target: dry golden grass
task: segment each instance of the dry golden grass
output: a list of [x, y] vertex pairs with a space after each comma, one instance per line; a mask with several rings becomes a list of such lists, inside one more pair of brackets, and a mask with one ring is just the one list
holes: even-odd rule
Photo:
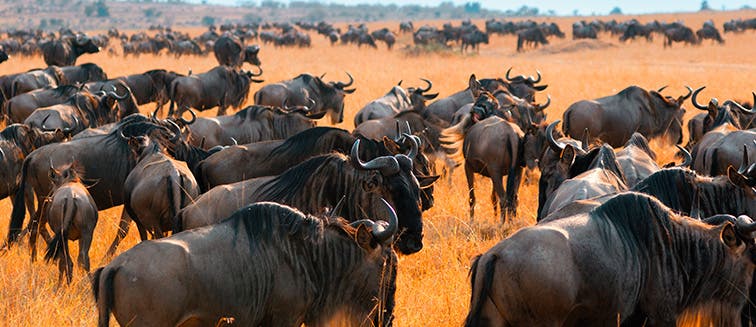
[[[553, 101], [549, 110], [549, 121], [558, 118], [567, 106], [577, 100], [612, 94], [632, 84], [655, 89], [664, 85], [671, 85], [665, 93], [677, 96], [685, 91], [683, 86], [709, 86], [702, 96], [750, 100], [756, 64], [753, 54], [756, 32], [737, 35], [727, 34], [725, 46], [705, 44], [695, 47], [676, 45], [671, 49], [663, 49], [660, 37], [650, 44], [640, 41], [622, 45], [605, 35], [601, 41], [618, 46], [599, 49], [557, 53], [577, 47], [571, 39], [556, 40], [545, 50], [515, 53], [515, 37], [492, 36], [491, 44], [484, 46], [479, 54], [464, 56], [454, 54], [408, 57], [400, 51], [361, 49], [351, 46], [330, 47], [324, 39], [314, 35], [312, 49], [278, 49], [264, 45], [261, 56], [267, 82], [274, 82], [292, 77], [302, 72], [327, 73], [326, 79], [345, 79], [344, 70], [354, 74], [357, 92], [347, 97], [345, 121], [340, 127], [352, 129], [352, 116], [366, 102], [382, 95], [401, 79], [405, 85], [420, 84], [419, 77], [430, 78], [434, 83], [434, 90], [445, 96], [465, 87], [470, 72], [480, 77], [501, 76], [512, 65], [515, 73], [533, 74], [540, 69]], [[400, 259], [395, 323], [400, 326], [456, 326], [461, 324], [467, 311], [470, 291], [467, 275], [471, 258], [489, 248], [517, 228], [533, 224], [537, 205], [537, 185], [523, 185], [520, 190], [519, 217], [501, 228], [487, 199], [491, 189], [489, 181], [478, 178], [478, 218], [472, 224], [467, 217], [467, 194], [463, 173], [457, 170], [451, 186], [441, 181], [436, 188], [436, 206], [425, 214], [425, 247], [420, 253]], [[22, 245], [0, 256], [0, 326], [91, 326], [96, 324], [96, 314], [88, 280], [81, 271], [75, 271], [73, 284], [56, 291], [57, 267], [40, 261], [30, 263], [28, 246]], [[213, 57], [164, 57], [119, 58], [102, 54], [82, 56], [80, 62], [97, 62], [112, 76], [136, 73], [155, 68], [165, 68], [185, 73], [190, 68], [195, 72], [205, 71], [217, 64]], [[101, 212], [91, 253], [93, 267], [100, 267], [105, 250], [114, 236], [121, 207]], [[641, 22], [656, 18], [668, 21], [684, 19], [689, 26], [699, 27], [704, 20], [713, 17], [717, 26], [731, 18], [753, 16], [753, 12], [730, 12], [726, 13], [647, 16], [640, 17]], [[14, 58], [0, 66], [0, 74], [16, 72], [44, 65], [41, 58]], [[8, 199], [0, 201], [0, 232], [6, 233], [11, 205]], [[652, 142], [663, 164], [671, 160], [673, 153], [669, 147]], [[120, 253], [137, 243], [136, 233], [133, 229], [120, 248]], [[555, 19], [569, 36], [574, 18]], [[371, 28], [398, 25], [392, 22], [371, 24]], [[399, 48], [410, 42], [409, 36], [402, 35]], [[686, 119], [696, 113], [690, 104]], [[79, 248], [73, 243], [72, 254]]]

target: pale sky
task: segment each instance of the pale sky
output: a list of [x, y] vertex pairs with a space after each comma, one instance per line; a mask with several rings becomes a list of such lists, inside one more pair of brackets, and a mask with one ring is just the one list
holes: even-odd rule
[[[538, 1], [528, 0], [477, 0], [484, 8], [501, 10], [516, 9], [524, 5], [531, 7], [537, 7], [542, 12], [552, 9], [560, 15], [570, 15], [576, 8], [581, 15], [600, 14], [605, 14], [615, 7], [620, 7], [624, 14], [634, 14], [665, 12], [684, 12], [697, 11], [701, 4], [701, 0], [686, 1], [650, 0], [616, 1], [594, 0], [575, 1], [555, 0], [542, 0]], [[375, 3], [418, 4], [428, 6], [436, 6], [443, 1], [435, 0], [415, 0], [405, 1], [385, 0], [381, 1], [373, 0], [323, 0], [317, 2], [348, 4]], [[756, 9], [756, 0], [708, 0], [710, 7], [715, 10], [726, 9], [738, 9], [746, 5]], [[229, 5], [237, 5], [239, 0], [208, 0], [209, 3]], [[460, 0], [451, 0], [458, 6], [470, 1]], [[288, 0], [277, 0], [281, 2], [288, 3]], [[259, 4], [261, 0], [254, 0]], [[190, 2], [198, 2], [197, 0], [193, 0]]]

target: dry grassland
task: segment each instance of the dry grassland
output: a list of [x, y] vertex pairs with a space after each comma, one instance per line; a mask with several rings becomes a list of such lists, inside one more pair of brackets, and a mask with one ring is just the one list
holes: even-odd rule
[[[345, 121], [340, 127], [352, 129], [352, 116], [367, 102], [382, 95], [400, 80], [406, 85], [421, 84], [418, 78], [428, 78], [434, 82], [434, 91], [446, 96], [464, 87], [471, 72], [481, 77], [503, 76], [508, 67], [514, 67], [513, 73], [533, 74], [540, 69], [553, 101], [548, 111], [549, 121], [559, 118], [568, 105], [578, 100], [612, 94], [632, 84], [655, 89], [665, 85], [671, 86], [663, 93], [676, 96], [685, 92], [684, 85], [708, 87], [701, 96], [752, 101], [749, 94], [755, 90], [756, 62], [754, 51], [756, 32], [735, 35], [727, 33], [725, 46], [713, 45], [708, 42], [696, 47], [676, 45], [671, 49], [663, 49], [660, 36], [651, 43], [640, 41], [623, 44], [605, 34], [599, 42], [575, 42], [570, 39], [571, 23], [578, 18], [561, 18], [555, 20], [569, 36], [563, 40], [556, 39], [546, 49], [515, 53], [515, 37], [492, 36], [491, 44], [483, 46], [479, 54], [465, 56], [455, 53], [408, 56], [401, 50], [387, 52], [381, 43], [379, 50], [346, 46], [331, 47], [321, 36], [314, 36], [312, 49], [279, 49], [263, 45], [261, 55], [266, 82], [273, 82], [293, 77], [302, 72], [317, 74], [327, 73], [326, 79], [346, 79], [344, 70], [354, 74], [357, 91], [346, 99]], [[400, 258], [395, 322], [399, 326], [459, 326], [467, 312], [470, 290], [467, 276], [471, 258], [489, 248], [514, 230], [534, 223], [537, 200], [537, 184], [531, 183], [520, 188], [519, 217], [500, 227], [487, 200], [491, 190], [490, 182], [481, 178], [477, 181], [479, 200], [476, 220], [471, 223], [467, 216], [467, 193], [463, 172], [458, 168], [451, 185], [441, 181], [436, 188], [436, 206], [425, 214], [425, 247], [420, 253]], [[96, 324], [96, 313], [86, 275], [76, 270], [73, 285], [56, 290], [57, 267], [39, 260], [30, 263], [28, 246], [21, 245], [0, 257], [0, 326], [92, 326]], [[119, 58], [101, 54], [83, 56], [79, 62], [94, 62], [102, 66], [110, 76], [138, 73], [155, 68], [165, 68], [185, 73], [190, 69], [196, 73], [208, 70], [216, 64], [214, 57], [161, 57]], [[93, 267], [103, 266], [102, 256], [114, 236], [121, 206], [101, 212], [91, 253]], [[754, 11], [742, 12], [646, 16], [640, 17], [641, 22], [656, 18], [669, 21], [681, 19], [697, 30], [705, 19], [713, 18], [718, 27], [729, 18], [754, 17]], [[17, 72], [44, 65], [41, 58], [14, 58], [0, 66], [0, 74]], [[0, 200], [0, 231], [5, 237], [11, 208], [10, 200]], [[652, 142], [663, 164], [672, 159], [673, 153], [669, 146]], [[138, 237], [133, 229], [118, 251], [123, 252], [138, 242]], [[388, 26], [396, 30], [397, 22], [371, 24], [371, 28]], [[399, 39], [398, 49], [411, 42], [410, 36], [404, 35]], [[697, 113], [688, 101], [686, 119]], [[71, 245], [74, 256], [78, 249], [77, 245]], [[143, 112], [151, 110], [153, 106], [145, 106]], [[215, 115], [213, 110], [202, 115]], [[251, 94], [260, 87], [253, 86]], [[537, 99], [545, 100], [543, 93]]]

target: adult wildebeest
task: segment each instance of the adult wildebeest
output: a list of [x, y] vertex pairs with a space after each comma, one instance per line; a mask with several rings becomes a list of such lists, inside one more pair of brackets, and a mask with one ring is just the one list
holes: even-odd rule
[[[382, 207], [388, 207], [388, 224], [371, 220], [360, 220], [350, 224], [341, 219], [321, 218], [306, 215], [294, 209], [274, 203], [259, 203], [244, 207], [219, 224], [187, 231], [161, 240], [142, 242], [95, 272], [92, 283], [99, 314], [99, 326], [108, 326], [111, 310], [119, 323], [145, 326], [214, 325], [221, 320], [230, 320], [242, 326], [290, 326], [311, 325], [388, 326], [392, 324], [397, 258], [390, 244], [398, 230], [397, 216], [384, 200]], [[186, 288], [186, 281], [190, 281], [199, 288]], [[161, 310], [155, 310], [154, 303], [161, 303]]]
[[[329, 116], [332, 124], [341, 123], [343, 120], [344, 102], [345, 95], [354, 93], [355, 89], [346, 89], [355, 82], [350, 73], [347, 73], [350, 80], [348, 83], [338, 82], [323, 82], [322, 77], [316, 77], [309, 74], [301, 74], [292, 79], [264, 86], [254, 94], [254, 98], [255, 104], [259, 105], [278, 106], [284, 103], [295, 106], [309, 106], [311, 112], [315, 113], [326, 112], [330, 112]], [[316, 102], [313, 104], [309, 103], [312, 99]]]
[[94, 44], [91, 38], [83, 35], [76, 35], [76, 38], [66, 37], [59, 40], [48, 41], [40, 45], [45, 63], [49, 66], [69, 66], [74, 65], [77, 58], [83, 54], [88, 53], [96, 53], [100, 51], [100, 47]]
[[467, 50], [468, 46], [472, 47], [473, 51], [479, 52], [479, 43], [488, 44], [489, 42], [489, 38], [488, 34], [479, 30], [475, 29], [470, 31], [465, 32], [460, 36], [461, 42], [461, 52], [463, 53]]
[[258, 45], [244, 46], [243, 42], [237, 37], [229, 33], [226, 33], [215, 41], [213, 48], [215, 57], [220, 65], [223, 65], [238, 69], [246, 62], [257, 66], [261, 65], [258, 55], [260, 48]]
[[6, 93], [7, 99], [9, 99], [17, 95], [48, 86], [55, 87], [59, 85], [64, 85], [69, 84], [60, 68], [56, 66], [51, 66], [44, 69], [36, 69], [20, 74], [13, 79], [11, 86], [10, 92]]
[[[694, 316], [682, 316], [686, 310], [697, 310], [701, 323], [722, 326], [736, 326], [740, 310], [746, 300], [744, 292], [750, 285], [754, 264], [752, 256], [756, 226], [749, 217], [717, 217], [718, 221], [710, 220], [708, 224], [676, 214], [652, 197], [630, 192], [614, 198], [590, 212], [522, 229], [474, 260], [471, 268], [472, 290], [470, 309], [465, 326], [588, 325], [615, 326], [639, 316], [646, 318], [646, 324], [672, 326]], [[723, 284], [711, 281], [727, 280]], [[550, 294], [546, 298], [537, 294]]]
[[401, 80], [398, 85], [393, 87], [387, 94], [382, 97], [369, 102], [355, 114], [354, 123], [355, 128], [367, 120], [378, 119], [394, 115], [402, 111], [424, 108], [425, 101], [433, 99], [439, 94], [423, 94], [432, 88], [432, 83], [426, 79], [421, 79], [427, 83], [427, 88], [415, 88], [411, 87], [405, 90], [401, 85]]
[[[656, 153], [650, 147], [646, 138], [639, 133], [634, 133], [631, 137], [620, 151], [616, 155], [616, 160], [620, 167], [624, 175], [624, 180], [628, 188], [631, 188], [644, 179], [660, 169], [656, 162]], [[685, 160], [689, 163], [690, 160]]]
[[[51, 160], [53, 165], [77, 161], [83, 168], [82, 180], [89, 188], [98, 208], [103, 210], [123, 203], [123, 183], [135, 164], [135, 157], [129, 149], [126, 137], [148, 134], [155, 130], [168, 130], [164, 126], [141, 115], [132, 115], [122, 120], [109, 134], [78, 139], [63, 143], [49, 144], [34, 151], [24, 160], [20, 185], [14, 200], [7, 242], [15, 242], [20, 234], [24, 218], [24, 210], [28, 207], [30, 212], [34, 212], [34, 200], [31, 191], [36, 195], [37, 203], [42, 203], [48, 197], [53, 186], [49, 180], [48, 174]], [[37, 225], [39, 213], [32, 214], [31, 225], [32, 231]], [[36, 247], [32, 245], [36, 240], [30, 240], [32, 252], [36, 253]]]
[[[545, 203], [539, 216], [544, 217], [578, 200], [583, 200], [608, 194], [612, 194], [629, 189], [625, 183], [624, 173], [611, 146], [605, 144], [593, 150], [588, 154], [593, 159], [586, 169], [581, 173], [564, 181], [553, 193], [551, 193]], [[575, 152], [569, 151], [563, 151], [562, 160], [568, 162], [571, 166], [575, 159]]]
[[588, 130], [590, 137], [589, 141], [599, 139], [614, 147], [619, 147], [626, 143], [635, 131], [650, 139], [659, 136], [665, 136], [671, 141], [678, 144], [682, 142], [682, 117], [685, 111], [682, 107], [684, 100], [691, 96], [693, 90], [686, 86], [689, 94], [681, 96], [676, 99], [659, 93], [663, 88], [658, 91], [647, 91], [637, 86], [629, 86], [617, 94], [593, 100], [582, 100], [570, 105], [563, 115], [564, 122], [562, 129], [565, 134], [574, 138], [582, 136]]
[[[748, 129], [756, 127], [755, 121], [756, 113], [753, 109], [748, 109], [736, 102], [731, 100], [726, 100], [721, 107], [716, 98], [711, 98], [707, 105], [700, 104], [697, 100], [697, 96], [705, 87], [705, 86], [694, 91], [691, 101], [695, 108], [706, 111], [708, 113], [702, 113], [695, 116], [688, 121], [687, 125], [689, 133], [689, 141], [686, 147], [692, 149], [703, 137], [708, 132], [726, 123], [732, 125], [726, 129]], [[756, 99], [756, 92], [753, 97]]]
[[[142, 241], [147, 240], [148, 231], [154, 239], [161, 238], [174, 229], [177, 213], [199, 195], [199, 187], [192, 173], [184, 162], [180, 162], [168, 156], [160, 143], [145, 136], [130, 137], [128, 142], [131, 149], [135, 154], [137, 163], [124, 182], [124, 210], [136, 224]], [[110, 248], [115, 250], [121, 238], [116, 238]], [[130, 222], [122, 221], [121, 226]], [[122, 220], [127, 216], [123, 215]]]
[[517, 32], [517, 51], [519, 52], [523, 50], [523, 46], [531, 42], [536, 49], [540, 43], [545, 46], [549, 43], [543, 31], [540, 27], [534, 27], [523, 30]]
[[248, 203], [263, 201], [273, 201], [292, 206], [307, 213], [320, 214], [326, 208], [334, 208], [343, 196], [345, 205], [338, 211], [339, 215], [350, 221], [381, 216], [377, 209], [380, 198], [385, 198], [398, 210], [400, 234], [396, 245], [401, 253], [410, 254], [420, 251], [423, 246], [423, 225], [420, 204], [420, 185], [413, 172], [412, 158], [417, 152], [417, 148], [413, 149], [409, 155], [402, 154], [377, 157], [364, 164], [358, 157], [360, 143], [359, 139], [352, 147], [350, 157], [335, 153], [313, 157], [287, 170], [279, 176], [263, 177], [216, 187], [201, 196], [192, 204], [180, 211], [178, 222], [181, 230], [216, 223], [229, 216], [232, 212]]
[[136, 100], [138, 105], [142, 105], [151, 102], [155, 102], [160, 112], [165, 104], [169, 102], [170, 98], [168, 94], [169, 87], [175, 78], [184, 76], [172, 71], [167, 71], [163, 69], [156, 69], [140, 74], [129, 75], [118, 78], [125, 82], [132, 91], [133, 95]]
[[576, 22], [572, 24], [572, 32], [573, 40], [578, 39], [597, 39], [597, 30], [593, 26], [588, 24], [584, 24], [584, 22]]
[[103, 81], [108, 79], [107, 75], [101, 67], [92, 63], [87, 63], [75, 66], [63, 66], [59, 67], [65, 79], [65, 83], [73, 85], [96, 81]]
[[191, 108], [202, 111], [218, 107], [217, 116], [225, 115], [227, 107], [239, 108], [246, 102], [251, 82], [260, 83], [264, 81], [251, 78], [262, 75], [262, 70], [256, 74], [247, 71], [237, 70], [227, 66], [218, 66], [207, 72], [188, 76], [176, 77], [169, 86], [169, 96], [171, 100], [168, 116], [180, 116], [186, 110]]
[[[465, 117], [460, 123], [443, 131], [443, 146], [452, 153], [451, 157], [457, 161], [464, 157], [465, 171], [469, 193], [470, 219], [474, 217], [475, 196], [474, 191], [474, 174], [478, 173], [491, 179], [493, 186], [491, 198], [494, 211], [500, 210], [501, 224], [505, 223], [507, 218], [516, 216], [518, 199], [518, 192], [524, 161], [522, 157], [522, 143], [525, 135], [518, 125], [501, 118], [496, 113], [499, 109], [499, 102], [490, 92], [486, 92], [474, 76], [470, 75], [469, 88], [476, 100], [472, 107], [470, 115]], [[503, 176], [507, 176], [507, 183], [506, 194], [502, 182]], [[499, 200], [498, 209], [495, 203]]]
[[688, 27], [684, 26], [677, 26], [675, 27], [668, 28], [663, 31], [667, 41], [664, 42], [664, 47], [671, 47], [673, 42], [684, 42], [688, 44], [696, 45], [700, 43], [700, 41], [697, 37], [693, 30]]
[[21, 123], [33, 112], [37, 109], [63, 103], [67, 101], [73, 96], [83, 90], [79, 87], [70, 85], [65, 85], [56, 87], [47, 87], [18, 95], [8, 100], [4, 108], [4, 113], [9, 123]]
[[79, 246], [78, 265], [88, 273], [90, 269], [89, 253], [94, 231], [98, 218], [98, 210], [93, 199], [80, 179], [76, 161], [59, 169], [51, 166], [49, 172], [49, 177], [54, 187], [48, 204], [43, 205], [46, 207], [45, 213], [41, 218], [43, 227], [46, 220], [55, 235], [48, 245], [45, 257], [47, 261], [54, 259], [58, 261], [59, 271], [58, 284], [59, 286], [65, 273], [69, 285], [72, 279], [73, 267], [67, 243], [70, 240], [79, 240]]
[[200, 117], [187, 124], [190, 131], [190, 144], [206, 149], [221, 145], [244, 144], [263, 141], [285, 139], [299, 132], [315, 126], [313, 119], [318, 119], [323, 117], [326, 113], [312, 114], [306, 107], [302, 108], [286, 110], [276, 107], [252, 105], [232, 115], [220, 116], [213, 118]]
[[699, 41], [703, 42], [702, 41], [706, 39], [710, 39], [719, 43], [723, 45], [724, 41], [719, 32], [713, 24], [705, 24], [702, 28], [696, 31], [696, 35]]
[[[87, 128], [93, 128], [118, 121], [122, 116], [118, 103], [131, 97], [128, 88], [126, 93], [120, 96], [114, 92], [106, 92], [102, 91], [94, 94], [82, 93], [76, 94], [64, 103], [42, 108], [36, 110], [23, 121], [28, 126], [45, 130], [50, 130], [59, 129], [70, 135], [76, 134]], [[134, 106], [124, 114], [129, 115], [134, 113], [138, 113], [138, 107]]]
[[401, 22], [399, 25], [400, 32], [405, 33], [412, 33], [414, 30], [413, 23], [410, 21], [404, 21], [406, 22]]

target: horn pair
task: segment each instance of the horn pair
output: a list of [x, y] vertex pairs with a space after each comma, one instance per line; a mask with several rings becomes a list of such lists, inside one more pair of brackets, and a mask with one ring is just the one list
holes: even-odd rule
[[349, 225], [356, 228], [360, 225], [365, 225], [370, 227], [374, 238], [380, 243], [384, 243], [392, 238], [398, 230], [398, 218], [395, 211], [385, 199], [381, 198], [381, 201], [384, 205], [388, 213], [388, 224], [386, 225], [376, 223], [372, 220], [366, 219], [355, 221]]
[[540, 82], [542, 77], [540, 72], [541, 71], [537, 70], [537, 79], [534, 79], [533, 76], [525, 77], [523, 75], [513, 78], [510, 77], [510, 73], [512, 69], [512, 67], [510, 67], [507, 71], [505, 76], [508, 81], [512, 82], [519, 78], [526, 80], [532, 83], [532, 84], [536, 84]]
[[358, 138], [353, 145], [350, 153], [352, 162], [355, 167], [365, 170], [379, 170], [383, 176], [391, 176], [400, 173], [400, 167], [396, 158], [392, 156], [383, 156], [375, 158], [365, 163], [359, 158], [359, 147], [360, 141]]

